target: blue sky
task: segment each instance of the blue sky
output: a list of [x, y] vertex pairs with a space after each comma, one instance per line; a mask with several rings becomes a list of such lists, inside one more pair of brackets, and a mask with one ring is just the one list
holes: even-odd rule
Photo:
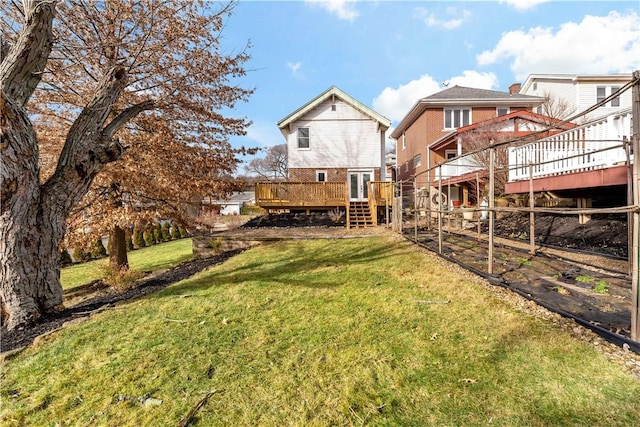
[[246, 136], [231, 139], [233, 145], [268, 147], [285, 142], [275, 123], [331, 86], [336, 86], [397, 124], [417, 100], [443, 89], [442, 83], [504, 91], [514, 82], [523, 82], [530, 73], [570, 73], [593, 74], [629, 72], [640, 68], [640, 1], [557, 1], [535, 0], [475, 1], [257, 1], [241, 0], [223, 31], [223, 45], [227, 51], [238, 51], [250, 40], [252, 58], [246, 65], [249, 74], [238, 83], [256, 90], [248, 103], [239, 105], [231, 114], [248, 117], [253, 123]]

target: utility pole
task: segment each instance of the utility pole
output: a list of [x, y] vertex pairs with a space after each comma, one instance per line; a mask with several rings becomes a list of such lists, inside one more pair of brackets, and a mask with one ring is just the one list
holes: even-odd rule
[[632, 273], [631, 277], [632, 285], [631, 330], [631, 339], [635, 341], [640, 341], [640, 274], [639, 270], [640, 256], [640, 165], [640, 70], [637, 70], [633, 72], [634, 83], [632, 89], [632, 125], [633, 133], [632, 137], [633, 161], [633, 205], [635, 209], [632, 216], [633, 220], [629, 225], [632, 229], [633, 241], [632, 252], [628, 255], [632, 257]]

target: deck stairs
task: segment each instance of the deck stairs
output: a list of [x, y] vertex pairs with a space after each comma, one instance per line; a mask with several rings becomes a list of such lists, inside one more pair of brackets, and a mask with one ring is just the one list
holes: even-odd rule
[[362, 228], [375, 226], [373, 220], [368, 202], [350, 202], [349, 221], [349, 226], [352, 228]]

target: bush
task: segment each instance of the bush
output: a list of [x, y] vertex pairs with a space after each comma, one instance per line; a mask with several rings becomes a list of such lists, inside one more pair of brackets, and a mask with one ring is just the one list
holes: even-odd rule
[[72, 259], [67, 249], [63, 249], [60, 251], [59, 260], [59, 264], [62, 265], [67, 265], [72, 263]]
[[127, 251], [131, 251], [134, 250], [134, 245], [132, 237], [132, 231], [130, 227], [126, 227], [125, 230], [125, 235]]
[[92, 258], [102, 258], [106, 256], [107, 252], [101, 238], [98, 238], [93, 244], [91, 249], [91, 253], [90, 253]]
[[99, 266], [98, 269], [103, 277], [102, 281], [114, 289], [121, 290], [125, 290], [131, 287], [138, 280], [144, 276], [143, 272], [126, 268], [118, 269], [110, 265]]
[[161, 229], [161, 230], [163, 238], [164, 241], [168, 241], [172, 239], [172, 238], [170, 230], [170, 226], [168, 221], [166, 221], [162, 224]]
[[133, 236], [133, 243], [136, 247], [141, 248], [145, 247], [147, 245], [146, 244], [143, 231], [140, 226], [136, 226], [134, 227]]
[[144, 240], [146, 246], [151, 246], [156, 244], [156, 241], [154, 236], [153, 229], [149, 227], [149, 228], [145, 230], [143, 234]]
[[163, 236], [160, 224], [158, 223], [152, 227], [154, 239], [156, 243], [160, 243], [163, 242]]
[[210, 240], [208, 243], [208, 245], [212, 250], [215, 254], [219, 254], [222, 252], [221, 249], [223, 242], [223, 241], [219, 236], [218, 238]]
[[259, 206], [247, 205], [243, 205], [240, 209], [240, 214], [243, 215], [261, 215], [264, 213], [264, 209]]
[[188, 234], [185, 228], [183, 227], [179, 227], [180, 237], [183, 238], [188, 237]]
[[83, 248], [80, 246], [76, 246], [73, 251], [73, 258], [75, 262], [84, 262], [90, 260], [91, 256], [91, 254]]
[[180, 239], [181, 237], [180, 231], [178, 225], [174, 223], [174, 224], [171, 225], [170, 232], [172, 239]]

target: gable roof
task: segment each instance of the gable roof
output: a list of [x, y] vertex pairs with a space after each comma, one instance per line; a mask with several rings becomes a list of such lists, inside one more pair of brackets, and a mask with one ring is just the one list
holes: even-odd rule
[[277, 124], [280, 129], [283, 129], [316, 107], [329, 98], [336, 97], [340, 99], [352, 107], [378, 123], [381, 128], [388, 129], [391, 123], [391, 121], [360, 102], [335, 86], [332, 86], [284, 118], [280, 120]]
[[407, 115], [403, 118], [390, 137], [396, 139], [428, 108], [433, 107], [460, 106], [517, 106], [534, 107], [543, 103], [544, 98], [535, 96], [521, 94], [458, 86], [452, 87], [418, 100], [414, 105]]

